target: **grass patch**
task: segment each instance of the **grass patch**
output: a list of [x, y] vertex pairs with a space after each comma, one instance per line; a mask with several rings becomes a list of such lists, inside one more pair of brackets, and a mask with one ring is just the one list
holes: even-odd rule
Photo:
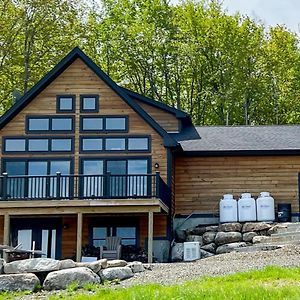
[[156, 299], [165, 300], [174, 299], [178, 300], [185, 299], [202, 299], [215, 300], [226, 299], [233, 300], [240, 299], [255, 300], [260, 299], [269, 300], [275, 300], [290, 299], [288, 300], [300, 299], [300, 268], [290, 268], [268, 267], [263, 270], [224, 276], [220, 277], [208, 277], [197, 280], [187, 282], [181, 285], [163, 286], [156, 284], [141, 285], [128, 288], [115, 290], [105, 287], [90, 287], [86, 289], [94, 294], [88, 294], [82, 290], [77, 291], [76, 295], [67, 295], [67, 294], [51, 297], [50, 300], [67, 299], [80, 300], [89, 299], [94, 300], [99, 299], [103, 300], [144, 299]]
[[[300, 299], [300, 268], [290, 268], [268, 267], [262, 270], [217, 277], [206, 277], [181, 284], [168, 286], [164, 286], [157, 284], [151, 284], [135, 286], [128, 288], [112, 289], [106, 285], [86, 284], [83, 289], [78, 289], [77, 283], [71, 284], [67, 290], [55, 295], [49, 297], [48, 299], [55, 300], [71, 299], [74, 300], [83, 300], [87, 299], [94, 300], [132, 300], [146, 300], [151, 299], [168, 300], [172, 299], [177, 300], [187, 299], [193, 300], [197, 299], [206, 300], [235, 300], [239, 299], [246, 300], [280, 300], [284, 299], [289, 300], [296, 300]], [[8, 300], [18, 298], [27, 293], [0, 293], [0, 300]]]

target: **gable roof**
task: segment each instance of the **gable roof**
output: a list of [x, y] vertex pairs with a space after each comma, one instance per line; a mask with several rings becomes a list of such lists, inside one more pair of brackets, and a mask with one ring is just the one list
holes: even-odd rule
[[176, 118], [182, 119], [183, 118], [190, 118], [190, 116], [186, 113], [183, 111], [167, 105], [163, 103], [152, 99], [148, 97], [144, 96], [126, 88], [122, 87], [121, 88], [122, 90], [134, 99], [138, 100], [144, 103], [157, 108], [163, 110], [176, 116]]
[[223, 155], [228, 154], [235, 155], [268, 154], [296, 154], [300, 155], [300, 125], [271, 125], [269, 126], [208, 126], [196, 127], [200, 137], [197, 139], [179, 141], [182, 149], [186, 154], [205, 155], [210, 154]]
[[5, 114], [1, 116], [0, 121], [0, 129], [2, 128], [15, 116], [29, 103], [53, 81], [68, 67], [78, 58], [79, 58], [102, 80], [114, 91], [146, 122], [162, 137], [164, 141], [164, 145], [168, 147], [177, 146], [177, 142], [148, 114], [132, 99], [128, 93], [127, 93], [121, 88], [105, 73], [82, 51], [77, 47], [76, 47], [66, 56], [46, 75], [33, 87], [9, 109]]

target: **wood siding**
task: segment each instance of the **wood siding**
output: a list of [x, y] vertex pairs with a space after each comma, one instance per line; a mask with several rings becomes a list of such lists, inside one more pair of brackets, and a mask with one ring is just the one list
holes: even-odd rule
[[250, 192], [256, 198], [261, 191], [269, 191], [274, 198], [276, 203], [292, 203], [292, 212], [299, 212], [298, 195], [298, 172], [300, 172], [300, 156], [243, 156], [239, 157], [177, 157], [175, 165], [175, 214], [205, 213], [217, 213], [219, 201], [223, 194], [229, 193], [234, 195], [236, 199], [244, 192]]
[[[79, 135], [97, 136], [144, 135], [146, 134], [151, 136], [151, 143], [152, 149], [151, 153], [134, 153], [130, 154], [126, 153], [84, 154], [80, 156], [100, 157], [119, 156], [117, 157], [142, 156], [152, 156], [152, 172], [155, 172], [154, 164], [158, 162], [160, 166], [159, 170], [163, 179], [166, 180], [167, 168], [166, 150], [163, 145], [163, 139], [138, 115], [111, 89], [79, 59], [78, 59], [70, 66], [42, 92], [31, 102], [1, 130], [1, 136], [27, 136], [25, 130], [25, 121], [26, 115], [56, 115], [56, 95], [72, 94], [76, 95], [76, 113], [66, 113], [65, 115], [75, 115], [75, 134], [57, 134], [49, 133], [49, 136], [75, 136], [75, 154], [15, 154], [5, 155], [5, 157], [54, 157], [74, 158], [74, 174], [78, 173], [79, 149]], [[100, 98], [99, 115], [125, 115], [129, 116], [129, 132], [122, 134], [118, 133], [96, 134], [91, 133], [79, 134], [80, 94], [99, 94]], [[82, 113], [81, 115], [91, 115], [95, 113], [86, 114]], [[47, 134], [43, 134], [39, 136], [47, 136]], [[0, 150], [2, 154], [2, 144]], [[4, 155], [0, 154], [1, 158]]]
[[161, 109], [152, 106], [141, 102], [142, 101], [134, 100], [157, 122], [157, 123], [161, 125], [165, 131], [170, 132], [174, 132], [179, 131], [179, 121], [174, 114], [169, 113]]
[[5, 242], [3, 241], [4, 235], [4, 216], [0, 216], [0, 243], [1, 243]]

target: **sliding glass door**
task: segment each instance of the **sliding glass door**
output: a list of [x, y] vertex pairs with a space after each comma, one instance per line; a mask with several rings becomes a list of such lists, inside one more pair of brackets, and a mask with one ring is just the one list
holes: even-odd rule
[[82, 183], [82, 191], [83, 197], [113, 197], [117, 198], [132, 197], [143, 197], [148, 195], [150, 182], [148, 176], [145, 175], [148, 173], [148, 159], [84, 159], [82, 162], [82, 168], [84, 176]]

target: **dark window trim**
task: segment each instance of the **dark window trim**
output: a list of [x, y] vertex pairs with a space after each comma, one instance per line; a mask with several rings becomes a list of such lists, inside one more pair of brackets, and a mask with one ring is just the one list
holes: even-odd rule
[[[105, 133], [105, 132], [109, 133], [113, 132], [120, 133], [125, 133], [129, 131], [129, 116], [127, 115], [84, 115], [80, 116], [80, 133]], [[101, 130], [83, 130], [83, 119], [86, 118], [102, 118], [103, 122], [103, 129]], [[105, 122], [107, 118], [125, 118], [125, 129], [123, 130], [106, 130], [106, 122]]]
[[[26, 128], [25, 132], [28, 134], [32, 134], [49, 133], [51, 134], [56, 133], [74, 133], [75, 131], [75, 125], [74, 127], [75, 121], [75, 116], [67, 115], [30, 115], [26, 116]], [[29, 130], [29, 120], [32, 119], [49, 119], [49, 130]], [[72, 126], [71, 130], [52, 130], [52, 123], [53, 119], [71, 119], [71, 122]]]
[[[50, 136], [44, 137], [38, 136], [40, 137], [34, 136], [6, 136], [2, 138], [2, 154], [22, 154], [20, 155], [27, 154], [31, 154], [36, 153], [47, 154], [51, 153], [59, 154], [74, 153], [74, 137], [66, 137]], [[5, 148], [5, 141], [10, 139], [18, 139], [25, 140], [25, 151], [6, 151]], [[69, 151], [55, 151], [51, 149], [52, 143], [50, 142], [54, 139], [71, 139], [71, 150]], [[32, 139], [41, 140], [39, 139], [48, 140], [48, 150], [46, 151], [29, 151], [29, 140], [34, 140]]]
[[[75, 113], [76, 103], [76, 95], [70, 94], [61, 95], [63, 94], [56, 96], [56, 112], [59, 113]], [[72, 98], [72, 109], [70, 110], [64, 110], [60, 109], [60, 99], [63, 98]]]
[[150, 156], [126, 156], [122, 157], [118, 156], [107, 156], [103, 157], [99, 156], [94, 157], [86, 156], [81, 156], [79, 159], [79, 174], [83, 174], [83, 164], [84, 160], [100, 160], [104, 162], [103, 167], [103, 173], [106, 174], [107, 172], [107, 166], [106, 162], [109, 161], [118, 161], [123, 160], [121, 161], [126, 161], [126, 170], [128, 170], [128, 160], [136, 160], [138, 159], [143, 160], [147, 160], [147, 174], [151, 174], [152, 172], [152, 157]]
[[[80, 112], [83, 113], [92, 113], [99, 112], [99, 95], [95, 94], [84, 94], [80, 95]], [[84, 109], [83, 104], [84, 101], [82, 100], [85, 98], [95, 98], [95, 109]]]
[[[115, 136], [80, 136], [80, 147], [79, 152], [82, 153], [150, 153], [151, 151], [151, 135], [128, 135], [124, 136], [119, 135]], [[129, 150], [128, 147], [129, 138], [147, 138], [148, 140], [148, 149], [146, 150]], [[108, 137], [108, 139], [113, 138], [125, 138], [125, 150], [106, 150], [106, 143], [105, 141]], [[102, 139], [102, 150], [83, 150], [83, 139]]]
[[28, 162], [33, 161], [46, 161], [47, 163], [47, 174], [51, 173], [50, 172], [50, 161], [70, 161], [70, 173], [71, 175], [74, 174], [74, 161], [73, 157], [27, 157], [23, 157], [19, 156], [21, 157], [9, 158], [4, 157], [1, 162], [1, 167], [2, 173], [6, 171], [5, 164], [7, 162], [25, 162], [25, 173], [28, 174]]

